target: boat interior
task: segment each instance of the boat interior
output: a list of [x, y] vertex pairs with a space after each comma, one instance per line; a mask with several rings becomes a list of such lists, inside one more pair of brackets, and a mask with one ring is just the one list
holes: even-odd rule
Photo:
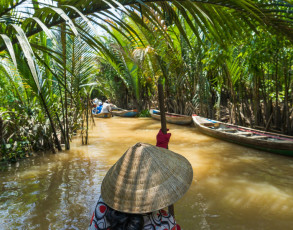
[[249, 138], [252, 139], [266, 140], [273, 141], [287, 141], [283, 139], [276, 136], [276, 137], [260, 133], [255, 133], [252, 131], [248, 129], [246, 130], [241, 129], [241, 130], [236, 127], [231, 126], [220, 123], [214, 122], [205, 122], [207, 123], [202, 123], [202, 125], [209, 128], [209, 129], [213, 129], [224, 133], [230, 133], [237, 136], [244, 136]]

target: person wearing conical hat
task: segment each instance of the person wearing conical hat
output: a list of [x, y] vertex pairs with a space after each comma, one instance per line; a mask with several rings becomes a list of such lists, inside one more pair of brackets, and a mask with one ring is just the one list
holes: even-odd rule
[[[138, 143], [128, 149], [116, 163], [111, 167], [102, 181], [101, 192], [101, 196], [97, 204], [90, 223], [89, 230], [181, 230], [180, 226], [175, 221], [174, 217], [166, 211], [162, 209], [173, 204], [185, 194], [191, 185], [193, 174], [192, 166], [186, 158], [181, 155], [164, 148], [144, 143]], [[171, 134], [164, 134], [160, 131], [157, 136], [157, 145], [162, 146], [162, 141], [164, 146], [169, 140]]]

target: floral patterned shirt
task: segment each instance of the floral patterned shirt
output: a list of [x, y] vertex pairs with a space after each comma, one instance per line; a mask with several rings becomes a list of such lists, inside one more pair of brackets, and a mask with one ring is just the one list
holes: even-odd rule
[[[143, 230], [181, 230], [180, 226], [176, 224], [176, 223], [172, 215], [169, 214], [169, 213], [162, 209], [151, 213], [149, 214], [142, 214], [144, 219], [144, 226]], [[106, 218], [106, 214], [108, 209], [108, 207], [104, 202], [102, 198], [100, 197], [98, 201], [89, 226], [88, 230], [108, 230], [110, 229], [110, 225]]]

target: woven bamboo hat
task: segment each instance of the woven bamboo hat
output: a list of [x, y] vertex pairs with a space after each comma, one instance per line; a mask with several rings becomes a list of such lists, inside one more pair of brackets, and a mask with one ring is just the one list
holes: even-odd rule
[[129, 148], [119, 160], [110, 168], [102, 182], [101, 193], [103, 199], [108, 206], [118, 211], [129, 213], [146, 213], [155, 211], [166, 207], [174, 203], [186, 193], [190, 186], [192, 181], [193, 175], [192, 167], [188, 160], [183, 156], [166, 149], [143, 143], [139, 143]]

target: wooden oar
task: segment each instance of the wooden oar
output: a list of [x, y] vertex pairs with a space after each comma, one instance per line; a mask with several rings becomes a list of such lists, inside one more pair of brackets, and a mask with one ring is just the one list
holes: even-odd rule
[[164, 134], [167, 134], [166, 119], [164, 105], [164, 101], [163, 86], [160, 82], [158, 85], [159, 107], [160, 107], [161, 124], [161, 129]]
[[[161, 129], [164, 134], [167, 134], [166, 120], [164, 104], [164, 99], [163, 86], [160, 82], [158, 85], [159, 107], [160, 107], [161, 125]], [[168, 207], [168, 209], [169, 213], [175, 218], [174, 206], [173, 204]], [[168, 147], [167, 148], [168, 150]]]

